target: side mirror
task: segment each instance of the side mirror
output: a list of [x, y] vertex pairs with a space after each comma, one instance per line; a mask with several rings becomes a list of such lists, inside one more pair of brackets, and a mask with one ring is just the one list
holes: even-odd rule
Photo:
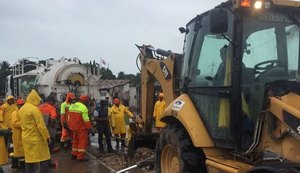
[[228, 17], [227, 13], [224, 9], [220, 8], [216, 8], [216, 9], [211, 10], [209, 16], [210, 14], [210, 32], [215, 34], [219, 34], [226, 33], [228, 29]]

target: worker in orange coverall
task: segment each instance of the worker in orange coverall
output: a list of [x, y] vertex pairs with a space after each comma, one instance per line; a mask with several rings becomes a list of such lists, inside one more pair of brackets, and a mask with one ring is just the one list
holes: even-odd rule
[[72, 156], [73, 161], [74, 160], [83, 161], [87, 161], [90, 160], [84, 157], [88, 142], [88, 133], [90, 128], [91, 130], [92, 126], [92, 125], [89, 118], [87, 104], [88, 106], [89, 101], [89, 97], [87, 96], [80, 96], [79, 102], [77, 102], [73, 104], [69, 107], [69, 112], [68, 125], [71, 130], [72, 130], [73, 134]]
[[69, 110], [69, 108], [75, 98], [75, 95], [72, 93], [68, 93], [66, 97], [66, 98], [65, 102], [62, 103], [60, 107], [60, 116], [61, 120], [62, 132], [60, 142], [61, 144], [61, 148], [67, 149], [71, 147], [72, 134], [68, 127], [67, 122]]
[[135, 116], [125, 107], [125, 106], [120, 103], [120, 99], [119, 98], [115, 98], [113, 101], [114, 105], [111, 107], [110, 112], [111, 120], [111, 124], [114, 136], [115, 136], [116, 144], [115, 148], [119, 148], [120, 147], [119, 144], [121, 140], [121, 145], [122, 147], [126, 147], [125, 140], [126, 134], [126, 130], [125, 119], [124, 121], [125, 114], [131, 118]]
[[166, 107], [166, 104], [164, 99], [164, 95], [165, 94], [161, 93], [160, 92], [159, 97], [155, 104], [153, 113], [153, 117], [155, 121], [155, 125], [157, 130], [159, 131], [161, 128], [165, 127], [165, 123], [159, 120], [161, 119]]
[[[20, 120], [18, 113], [18, 110], [16, 110], [12, 113], [11, 118], [12, 132], [13, 132], [12, 136], [13, 146], [13, 154], [11, 166], [12, 169], [20, 169], [23, 171], [25, 171], [25, 165], [24, 152], [22, 140], [22, 132]], [[25, 101], [22, 99], [18, 99], [17, 101], [17, 105], [19, 109], [25, 104]]]
[[[58, 116], [56, 110], [55, 103], [56, 101], [54, 96], [49, 95], [46, 99], [46, 102], [39, 106], [39, 108], [42, 113], [44, 118], [45, 124], [49, 132], [51, 140], [50, 141], [49, 147], [50, 153], [52, 152], [55, 146], [56, 125], [56, 120]], [[56, 165], [56, 164], [50, 161], [49, 163], [49, 167], [55, 167]]]

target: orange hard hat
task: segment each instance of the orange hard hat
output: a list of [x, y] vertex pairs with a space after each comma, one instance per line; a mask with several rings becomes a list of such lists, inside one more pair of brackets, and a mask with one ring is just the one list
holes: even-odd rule
[[120, 99], [119, 98], [115, 98], [113, 101], [115, 105], [116, 104], [120, 103]]
[[25, 103], [23, 99], [18, 99], [17, 101], [17, 105], [23, 105]]
[[75, 99], [75, 95], [74, 94], [69, 92], [66, 97], [68, 98]]
[[80, 101], [89, 101], [89, 96], [87, 95], [84, 95], [80, 96]]
[[161, 93], [160, 92], [159, 97], [164, 97], [164, 95], [165, 94]]

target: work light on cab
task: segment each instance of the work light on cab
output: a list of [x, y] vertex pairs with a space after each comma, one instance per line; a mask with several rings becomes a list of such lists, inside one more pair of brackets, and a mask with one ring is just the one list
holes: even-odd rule
[[264, 5], [264, 1], [262, 0], [258, 0], [252, 1], [254, 0], [242, 0], [240, 3], [240, 7], [249, 8], [254, 8], [256, 10], [262, 9], [263, 5]]
[[254, 8], [257, 9], [261, 9], [263, 4], [263, 2], [258, 0], [259, 1], [255, 1], [254, 4]]

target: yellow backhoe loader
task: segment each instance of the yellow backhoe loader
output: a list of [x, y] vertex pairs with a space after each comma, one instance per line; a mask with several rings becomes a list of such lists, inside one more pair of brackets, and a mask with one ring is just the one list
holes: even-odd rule
[[194, 18], [184, 27], [180, 28], [181, 33], [185, 33], [183, 56], [164, 51], [162, 54], [168, 58], [162, 58], [154, 54], [161, 54], [150, 46], [140, 46], [140, 57], [142, 68], [142, 115], [145, 125], [144, 132], [151, 134], [151, 123], [153, 104], [153, 86], [150, 81], [155, 77], [160, 83], [163, 91], [168, 97], [166, 101], [168, 105], [162, 119], [167, 125], [159, 134], [156, 144], [155, 161], [155, 173], [261, 173], [300, 172], [300, 61], [300, 41], [299, 37], [300, 15], [300, 2], [284, 0], [230, 0]]

